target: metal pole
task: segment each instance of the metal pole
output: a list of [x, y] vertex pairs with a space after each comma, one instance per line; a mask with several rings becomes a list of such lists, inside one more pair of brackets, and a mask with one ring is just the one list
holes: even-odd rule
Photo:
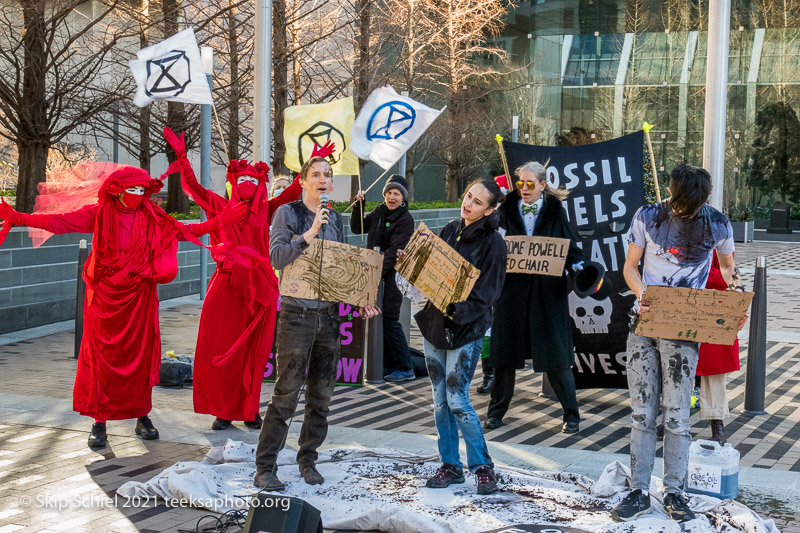
[[254, 84], [254, 116], [253, 147], [253, 160], [270, 163], [271, 91], [272, 41], [272, 0], [256, 0], [255, 21]]
[[519, 116], [514, 115], [516, 116], [512, 116], [512, 142], [517, 142], [518, 140], [518, 136]]
[[[407, 165], [406, 152], [404, 152], [400, 159], [398, 172], [405, 180], [406, 176], [406, 171]], [[408, 91], [404, 90], [400, 92], [402, 96], [408, 97], [409, 95]]]
[[744, 413], [752, 415], [766, 414], [765, 409], [766, 339], [767, 317], [767, 295], [766, 262], [765, 256], [759, 256], [757, 260], [754, 283], [754, 297], [752, 303], [748, 347], [745, 392]]
[[[367, 347], [366, 370], [366, 383], [371, 384], [383, 382], [383, 372], [384, 368], [383, 363], [383, 319], [381, 314], [368, 320], [367, 325]], [[383, 282], [381, 282], [378, 293], [377, 306], [382, 308], [382, 303], [384, 291]]]
[[718, 210], [724, 209], [723, 202], [725, 151], [728, 69], [731, 8], [730, 0], [709, 0], [709, 21], [707, 63], [705, 111], [703, 157], [703, 166], [712, 176], [712, 190], [709, 203]]
[[[212, 121], [212, 105], [204, 103], [201, 107], [201, 186], [210, 189], [210, 164]], [[200, 299], [205, 299], [208, 282], [208, 260], [209, 256], [207, 248], [200, 248]], [[213, 47], [202, 47], [201, 52], [204, 69], [209, 87], [213, 91]], [[201, 237], [201, 243], [207, 246], [210, 242], [207, 234]], [[206, 221], [205, 211], [201, 211], [201, 220]]]
[[76, 303], [74, 342], [74, 359], [78, 359], [82, 340], [84, 319], [83, 310], [86, 285], [82, 275], [85, 263], [88, 257], [88, 248], [86, 239], [79, 240], [79, 248], [77, 278]]

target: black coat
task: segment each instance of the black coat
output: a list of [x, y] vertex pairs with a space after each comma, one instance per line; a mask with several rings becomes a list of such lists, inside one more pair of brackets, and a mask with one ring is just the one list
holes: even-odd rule
[[[540, 372], [570, 368], [574, 362], [574, 348], [572, 334], [572, 322], [569, 312], [568, 295], [571, 289], [568, 277], [511, 273], [506, 276], [502, 292], [495, 306], [491, 337], [489, 364], [494, 368], [524, 368], [525, 359], [532, 358], [534, 370]], [[534, 235], [570, 239], [570, 245], [565, 265], [567, 269], [584, 259], [579, 248], [560, 201], [552, 195], [545, 193], [541, 210], [535, 220]], [[501, 227], [506, 229], [507, 235], [526, 235], [524, 222], [519, 212], [520, 193], [515, 190], [510, 193], [498, 210]]]
[[[438, 349], [456, 349], [472, 341], [482, 338], [492, 322], [492, 307], [497, 299], [503, 286], [507, 261], [507, 253], [505, 243], [497, 230], [500, 219], [495, 213], [465, 227], [462, 219], [450, 221], [442, 230], [440, 236], [443, 240], [474, 266], [480, 270], [480, 274], [467, 299], [463, 302], [451, 303], [448, 307], [448, 317], [444, 315], [429, 302], [415, 317], [424, 338]], [[446, 329], [452, 333], [452, 341], [448, 341], [445, 334]]]
[[[381, 309], [385, 318], [392, 320], [399, 319], [403, 296], [396, 285], [394, 268], [396, 263], [398, 249], [404, 248], [409, 241], [414, 230], [414, 221], [405, 204], [391, 211], [385, 204], [381, 204], [374, 210], [365, 216], [362, 215], [362, 202], [357, 202], [354, 207], [353, 214], [350, 219], [351, 231], [356, 234], [367, 233], [367, 249], [377, 249], [384, 253], [382, 272], [382, 278], [384, 282], [384, 295]], [[364, 221], [362, 230], [360, 220], [362, 216]]]

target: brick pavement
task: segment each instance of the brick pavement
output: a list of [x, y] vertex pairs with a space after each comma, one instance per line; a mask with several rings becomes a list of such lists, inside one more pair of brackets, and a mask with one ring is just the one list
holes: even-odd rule
[[[71, 331], [0, 346], [0, 531], [177, 531], [179, 527], [193, 529], [196, 519], [205, 513], [197, 509], [135, 508], [108, 504], [104, 498], [113, 498], [117, 487], [126, 480], [145, 480], [175, 461], [201, 459], [211, 443], [223, 442], [227, 437], [254, 442], [257, 433], [238, 426], [217, 434], [207, 429], [212, 418], [192, 413], [191, 389], [154, 389], [154, 419], [162, 434], [162, 441], [143, 442], [133, 435], [133, 421], [109, 422], [110, 446], [98, 452], [87, 449], [85, 441], [91, 421], [69, 412], [75, 366]], [[731, 441], [743, 455], [741, 465], [769, 471], [800, 472], [800, 385], [800, 346], [795, 339], [800, 332], [800, 302], [795, 296], [800, 288], [800, 246], [773, 243], [741, 246], [736, 256], [745, 273], [753, 269], [757, 255], [766, 255], [769, 269], [769, 340], [766, 417], [743, 416], [744, 370], [732, 375], [729, 389], [733, 417], [727, 426]], [[525, 371], [519, 379], [518, 392], [503, 428], [486, 434], [492, 443], [516, 446], [532, 445], [625, 454], [628, 446], [628, 401], [624, 390], [591, 390], [578, 392], [584, 419], [580, 434], [569, 436], [559, 433], [559, 409], [550, 401], [539, 397], [541, 377]], [[435, 435], [427, 379], [409, 383], [337, 389], [332, 406], [331, 421], [337, 427]], [[200, 307], [196, 303], [161, 311], [163, 347], [180, 353], [193, 354]], [[763, 493], [743, 491], [742, 500], [776, 521], [783, 532], [800, 533], [798, 510]], [[485, 414], [487, 397], [472, 395], [479, 414]], [[708, 431], [693, 414], [693, 435], [707, 435]], [[69, 498], [70, 507], [63, 509], [52, 508], [56, 497]], [[273, 386], [264, 384], [262, 406], [267, 404]], [[32, 507], [21, 508], [20, 501], [26, 495], [34, 501]], [[416, 331], [412, 343], [421, 344]], [[781, 342], [781, 335], [794, 342]]]

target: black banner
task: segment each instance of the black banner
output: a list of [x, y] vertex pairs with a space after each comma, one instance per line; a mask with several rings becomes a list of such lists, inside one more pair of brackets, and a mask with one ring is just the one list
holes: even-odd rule
[[528, 145], [503, 141], [509, 170], [513, 175], [516, 168], [532, 160], [547, 165], [548, 180], [553, 187], [564, 186], [571, 191], [564, 203], [570, 222], [587, 259], [603, 264], [615, 288], [610, 297], [599, 301], [590, 298], [580, 299], [572, 291], [569, 296], [570, 311], [573, 319], [575, 350], [575, 364], [573, 368], [577, 388], [628, 388], [624, 372], [629, 321], [628, 312], [632, 307], [635, 297], [628, 289], [622, 274], [627, 248], [626, 234], [636, 210], [644, 204], [643, 169], [643, 131], [612, 140], [589, 145], [553, 147]]

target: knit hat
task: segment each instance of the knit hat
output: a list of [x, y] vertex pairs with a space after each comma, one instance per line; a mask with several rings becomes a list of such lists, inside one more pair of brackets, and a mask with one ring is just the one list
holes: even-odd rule
[[400, 191], [403, 197], [404, 202], [408, 199], [408, 186], [405, 178], [397, 174], [393, 174], [395, 175], [390, 176], [383, 189], [382, 194], [385, 195], [387, 191], [392, 189], [396, 189]]

